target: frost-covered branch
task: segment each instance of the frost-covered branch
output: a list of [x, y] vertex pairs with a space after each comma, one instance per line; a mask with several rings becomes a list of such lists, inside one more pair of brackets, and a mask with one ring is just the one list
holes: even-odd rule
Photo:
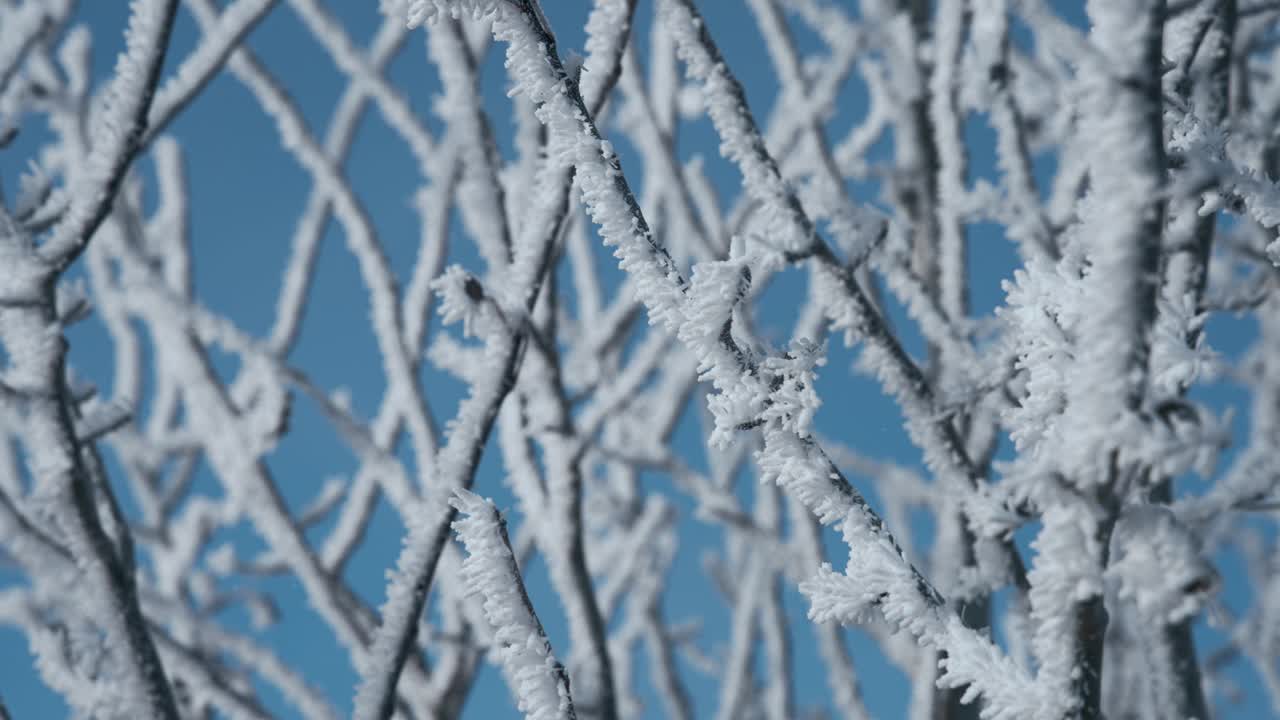
[[90, 151], [83, 172], [74, 179], [68, 193], [71, 199], [64, 216], [39, 251], [43, 259], [60, 270], [65, 268], [81, 253], [96, 229], [108, 213], [124, 175], [140, 145], [168, 46], [169, 37], [177, 10], [177, 0], [135, 0], [132, 4], [126, 50], [118, 62], [97, 127], [92, 130]]
[[531, 720], [571, 719], [576, 717], [567, 674], [555, 657], [527, 594], [507, 536], [505, 522], [491, 502], [465, 490], [458, 490], [451, 504], [463, 515], [452, 524], [468, 554], [461, 567], [461, 576], [470, 593], [481, 598], [484, 613], [493, 629], [494, 652], [498, 655], [519, 708]]
[[[1280, 493], [1277, 337], [1280, 79], [1273, 3], [1250, 0], [1091, 1], [1083, 14], [1045, 0], [749, 0], [736, 9], [708, 0], [597, 0], [581, 7], [524, 0], [383, 0], [377, 7], [323, 0], [134, 3], [135, 15], [166, 23], [133, 23], [120, 72], [95, 64], [125, 15], [88, 3], [0, 0], [0, 161], [0, 307], [0, 562], [8, 564], [0, 620], [24, 636], [37, 677], [78, 715], [429, 718], [494, 711], [482, 666], [498, 664], [527, 715], [628, 720], [647, 717], [899, 714], [917, 720], [1208, 717], [1280, 698], [1274, 524]], [[878, 661], [900, 670], [910, 690], [886, 699]], [[162, 78], [159, 36], [172, 21], [178, 44]], [[22, 666], [6, 707], [29, 715]], [[505, 518], [471, 491], [514, 498]], [[276, 638], [307, 632], [303, 651]]]

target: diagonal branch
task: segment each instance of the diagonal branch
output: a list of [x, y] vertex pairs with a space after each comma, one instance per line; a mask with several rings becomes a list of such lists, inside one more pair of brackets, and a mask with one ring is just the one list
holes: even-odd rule
[[146, 130], [148, 115], [157, 86], [176, 12], [177, 0], [140, 0], [134, 3], [126, 39], [126, 47], [107, 92], [106, 108], [102, 114], [99, 127], [94, 133], [85, 171], [73, 179], [69, 194], [71, 200], [65, 216], [55, 227], [52, 236], [40, 249], [41, 257], [59, 271], [69, 266], [84, 249], [94, 232], [109, 212], [117, 189], [140, 146]]
[[531, 720], [573, 720], [576, 716], [570, 692], [568, 675], [553, 653], [548, 639], [529, 599], [509, 541], [505, 521], [492, 502], [465, 490], [459, 490], [449, 504], [464, 515], [452, 525], [468, 552], [460, 573], [469, 593], [480, 596], [484, 613], [493, 629], [494, 638], [507, 680], [518, 701], [518, 707]]

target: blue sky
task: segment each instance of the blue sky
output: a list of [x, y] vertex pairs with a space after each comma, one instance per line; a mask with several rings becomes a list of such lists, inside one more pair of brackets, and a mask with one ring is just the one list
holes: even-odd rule
[[[222, 74], [169, 129], [181, 142], [188, 168], [196, 291], [203, 302], [258, 336], [269, 331], [277, 288], [295, 222], [311, 186], [306, 174], [278, 143], [273, 125], [234, 78]], [[292, 363], [306, 369], [321, 388], [349, 387], [357, 414], [372, 417], [384, 388], [363, 289], [338, 228], [331, 224], [325, 233], [314, 295]], [[346, 170], [401, 280], [406, 279], [417, 251], [417, 218], [411, 204], [422, 178], [412, 158], [376, 112], [367, 112]], [[829, 391], [819, 422], [823, 430], [872, 453], [919, 468], [919, 456], [906, 437], [898, 411], [868, 378], [847, 373], [855, 355], [833, 342], [822, 388]], [[315, 134], [322, 136], [346, 81], [288, 8], [281, 5], [251, 34], [248, 44], [295, 99]], [[700, 617], [704, 627], [703, 650], [713, 651], [727, 642], [727, 614], [702, 571], [702, 554], [720, 546], [722, 531], [692, 519], [692, 505], [663, 476], [647, 475], [644, 483], [674, 500], [685, 530], [665, 609], [672, 621]], [[263, 638], [326, 690], [339, 708], [349, 709], [356, 677], [324, 625], [307, 610], [298, 585], [288, 580], [254, 581], [277, 594], [286, 622], [261, 632]], [[356, 461], [311, 405], [299, 399], [292, 420], [294, 436], [267, 460], [290, 503], [305, 504], [329, 475], [352, 473]], [[750, 11], [738, 0], [705, 0], [700, 3], [713, 36], [743, 84], [757, 119], [767, 118], [775, 88]], [[16, 719], [52, 717], [65, 713], [60, 701], [40, 685], [23, 640], [14, 631], [0, 629], [0, 691]], [[384, 571], [393, 564], [403, 530], [393, 511], [383, 506], [347, 577], [356, 591], [376, 607], [384, 597]], [[868, 706], [877, 718], [897, 718], [904, 713], [909, 685], [859, 631], [848, 633]], [[984, 226], [973, 231], [971, 255], [974, 311], [989, 312], [1003, 297], [998, 281], [1011, 275], [1016, 258], [996, 229]], [[434, 132], [441, 128], [429, 109], [440, 85], [425, 60], [424, 33], [416, 32], [393, 63], [389, 75]], [[114, 0], [85, 0], [78, 17], [94, 31], [94, 69], [101, 77], [120, 49], [128, 4]], [[803, 616], [805, 605], [793, 588], [787, 589], [785, 606], [797, 618], [794, 639], [798, 698], [804, 707], [819, 704], [828, 691]], [[735, 169], [715, 154], [718, 143], [708, 121], [688, 123], [678, 145], [683, 158], [701, 154], [723, 200], [733, 197], [739, 184]], [[71, 359], [77, 371], [110, 390], [110, 341], [92, 320], [73, 329]], [[551, 0], [544, 3], [563, 52], [582, 49], [588, 0]], [[504, 150], [509, 152], [510, 113], [499, 52], [493, 52], [485, 64], [485, 96]], [[498, 673], [484, 671], [465, 717], [478, 719], [515, 716]], [[565, 626], [540, 561], [528, 569], [531, 594], [555, 646], [564, 648]], [[381, 21], [374, 1], [328, 3], [353, 38], [365, 45]], [[10, 192], [25, 156], [48, 132], [28, 118], [17, 146], [0, 155], [0, 180]], [[451, 416], [463, 389], [447, 377], [428, 369], [423, 379], [440, 423]], [[995, 178], [992, 135], [980, 118], [965, 128], [974, 150], [973, 176]], [[1249, 322], [1226, 319], [1210, 327], [1209, 341], [1226, 353], [1238, 352], [1253, 331]], [[794, 271], [778, 282], [779, 311], [762, 316], [764, 328], [786, 329], [788, 302], [805, 291], [801, 272]], [[854, 80], [829, 125], [837, 134], [859, 120], [866, 109], [865, 90]], [[502, 484], [495, 451], [488, 449], [476, 487], [509, 509], [515, 503]], [[1249, 700], [1223, 717], [1262, 717], [1268, 708], [1252, 673], [1238, 673]], [[686, 675], [700, 717], [715, 711], [716, 682], [690, 670]], [[192, 49], [199, 34], [189, 14], [180, 11], [168, 68]], [[677, 443], [701, 466], [701, 428], [691, 412], [679, 429]], [[1217, 408], [1244, 400], [1240, 392], [1224, 385], [1203, 394]], [[637, 29], [642, 54], [646, 51], [651, 3], [642, 2]], [[1083, 24], [1083, 3], [1061, 0], [1053, 4], [1072, 22]], [[246, 549], [259, 546], [247, 528], [235, 528], [224, 539]], [[1226, 603], [1240, 606], [1239, 568], [1229, 569]], [[452, 260], [476, 267], [476, 253], [466, 247], [454, 250]], [[918, 351], [921, 343], [895, 308], [908, 347]], [[197, 491], [219, 493], [207, 468], [201, 471]], [[618, 143], [624, 168], [639, 166], [626, 144]], [[796, 36], [802, 50], [815, 48], [817, 38], [804, 32]], [[858, 187], [858, 200], [876, 201], [874, 185]], [[137, 167], [142, 178], [152, 177], [151, 159], [144, 155]], [[216, 357], [221, 373], [235, 372], [234, 358]], [[242, 612], [224, 618], [234, 627], [249, 627]], [[651, 718], [661, 716], [655, 697], [645, 690]], [[1037, 169], [1052, 173], [1053, 157], [1042, 157]], [[601, 262], [612, 284], [620, 277], [609, 262]], [[913, 530], [927, 536], [929, 526], [922, 518]], [[1243, 432], [1246, 408], [1240, 405], [1237, 426]], [[1, 569], [0, 583], [16, 580]], [[874, 487], [860, 485], [874, 499]]]

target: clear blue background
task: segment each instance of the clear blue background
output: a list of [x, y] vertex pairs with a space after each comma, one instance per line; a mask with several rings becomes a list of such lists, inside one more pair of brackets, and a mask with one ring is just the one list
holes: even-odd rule
[[[188, 169], [196, 292], [201, 301], [259, 337], [268, 332], [294, 226], [312, 184], [297, 162], [280, 147], [273, 124], [234, 77], [223, 73], [168, 129], [181, 143]], [[323, 388], [348, 387], [357, 414], [372, 418], [384, 388], [361, 281], [334, 222], [327, 229], [301, 342], [289, 358]], [[418, 225], [410, 200], [423, 181], [413, 159], [374, 109], [366, 110], [346, 171], [401, 281], [406, 281], [418, 248]], [[869, 453], [919, 468], [918, 453], [906, 438], [897, 409], [870, 380], [848, 372], [854, 355], [834, 342], [822, 384], [826, 403], [818, 421], [823, 431]], [[283, 2], [249, 37], [249, 45], [302, 108], [314, 136], [322, 137], [347, 80]], [[356, 679], [348, 660], [323, 624], [306, 608], [299, 586], [288, 579], [246, 581], [275, 593], [286, 620], [261, 632], [261, 637], [326, 692], [343, 713], [349, 712]], [[665, 604], [668, 620], [702, 618], [702, 650], [715, 653], [728, 642], [728, 613], [701, 569], [702, 553], [721, 547], [721, 530], [692, 519], [692, 506], [664, 477], [646, 475], [646, 487], [671, 497], [682, 516], [682, 541]], [[308, 401], [296, 399], [291, 435], [267, 461], [287, 499], [296, 507], [306, 503], [329, 475], [353, 473], [356, 461]], [[761, 123], [768, 115], [776, 88], [753, 17], [740, 0], [703, 0], [699, 5], [730, 66], [745, 86], [752, 109]], [[5, 627], [0, 630], [0, 692], [16, 720], [63, 716], [66, 707], [39, 682], [22, 635]], [[347, 574], [354, 590], [376, 608], [384, 599], [384, 571], [393, 564], [403, 531], [395, 512], [383, 506]], [[868, 708], [879, 719], [904, 715], [910, 685], [859, 631], [850, 631], [850, 644]], [[1012, 273], [1016, 258], [996, 227], [980, 226], [972, 232], [973, 312], [988, 313], [1004, 298], [998, 282]], [[426, 60], [425, 33], [416, 30], [391, 66], [390, 77], [439, 139], [441, 126], [429, 110], [440, 84]], [[798, 710], [824, 704], [828, 690], [804, 618], [805, 605], [793, 588], [787, 588], [786, 607], [796, 621], [792, 629]], [[84, 0], [77, 16], [93, 30], [94, 72], [103, 78], [120, 50], [128, 7], [122, 0]], [[706, 119], [683, 126], [678, 147], [683, 159], [700, 153], [726, 207], [738, 191], [739, 178], [732, 166], [717, 156], [718, 141]], [[110, 390], [110, 340], [92, 320], [73, 329], [71, 358], [76, 370]], [[589, 0], [547, 0], [543, 5], [558, 35], [561, 52], [582, 51]], [[510, 156], [510, 109], [499, 47], [484, 66], [485, 97], [504, 151]], [[478, 719], [516, 716], [500, 674], [487, 666], [472, 693], [466, 717]], [[565, 626], [539, 560], [528, 569], [531, 594], [556, 648], [565, 648]], [[31, 149], [48, 137], [46, 128], [28, 118], [17, 146], [0, 154], [0, 177], [9, 198]], [[366, 46], [381, 21], [375, 1], [327, 3], [359, 45]], [[784, 338], [791, 318], [786, 301], [799, 302], [804, 288], [803, 272], [795, 269], [777, 283], [783, 309], [763, 313], [762, 325]], [[967, 125], [974, 176], [995, 180], [992, 134], [980, 117]], [[439, 423], [452, 416], [463, 388], [428, 367], [423, 380]], [[866, 90], [855, 75], [830, 126], [832, 137], [840, 136], [866, 113]], [[1252, 321], [1227, 318], [1210, 326], [1209, 342], [1231, 356], [1253, 335]], [[1246, 700], [1222, 717], [1266, 717], [1270, 710], [1255, 674], [1238, 668], [1231, 675], [1246, 690]], [[495, 447], [487, 449], [477, 488], [510, 509], [515, 503], [502, 484]], [[701, 718], [717, 708], [717, 682], [687, 667], [683, 675]], [[166, 67], [169, 71], [192, 50], [199, 35], [192, 17], [182, 10]], [[1237, 405], [1237, 431], [1244, 431], [1248, 410], [1240, 390], [1220, 384], [1201, 395], [1216, 408]], [[701, 430], [694, 411], [681, 424], [676, 444], [702, 467]], [[1240, 610], [1246, 601], [1238, 567], [1229, 567], [1224, 603]], [[635, 37], [642, 60], [647, 53], [652, 3], [641, 1]], [[219, 537], [247, 551], [261, 546], [246, 526]], [[1053, 4], [1073, 25], [1085, 26], [1083, 3], [1059, 0]], [[896, 305], [895, 322], [910, 349], [919, 354], [922, 344]], [[451, 247], [452, 259], [477, 268], [475, 252], [461, 239]], [[624, 142], [615, 142], [633, 182], [638, 183], [640, 165]], [[661, 704], [641, 681], [648, 717], [661, 717]], [[204, 467], [196, 491], [220, 495], [217, 483]], [[878, 201], [875, 182], [856, 185], [858, 201]], [[597, 248], [611, 289], [620, 277], [602, 248]], [[796, 27], [801, 51], [817, 50], [819, 39]], [[248, 616], [237, 610], [222, 618], [233, 627], [249, 628]], [[149, 182], [153, 175], [150, 156], [143, 156], [136, 169]], [[927, 541], [931, 523], [918, 517], [912, 531]], [[1037, 166], [1042, 177], [1053, 173], [1053, 157], [1040, 157]], [[233, 358], [215, 358], [226, 378], [237, 368]], [[872, 151], [881, 160], [893, 151], [888, 138]], [[1201, 651], [1221, 644], [1201, 629]], [[10, 570], [0, 569], [0, 582], [21, 582]], [[267, 695], [269, 707], [284, 714], [279, 698]], [[874, 487], [862, 480], [859, 486], [875, 500]], [[315, 540], [329, 528], [324, 524], [310, 535]]]

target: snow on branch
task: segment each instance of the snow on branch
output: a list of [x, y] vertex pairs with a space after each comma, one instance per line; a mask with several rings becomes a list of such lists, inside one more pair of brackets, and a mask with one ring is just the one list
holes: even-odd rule
[[216, 26], [207, 31], [198, 47], [184, 59], [170, 78], [158, 89], [148, 117], [146, 138], [153, 138], [163, 131], [177, 114], [194, 99], [223, 66], [230, 54], [275, 4], [278, 0], [234, 0], [220, 13]]
[[125, 51], [119, 58], [112, 82], [108, 89], [104, 109], [98, 116], [98, 127], [92, 129], [92, 145], [82, 173], [73, 179], [68, 195], [72, 199], [65, 215], [41, 249], [41, 255], [55, 267], [64, 268], [81, 252], [109, 210], [117, 189], [140, 144], [168, 45], [168, 40], [176, 12], [177, 0], [133, 0]]
[[468, 552], [459, 571], [469, 593], [480, 597], [484, 613], [492, 628], [495, 647], [491, 652], [499, 658], [519, 708], [531, 720], [569, 720], [576, 717], [566, 672], [555, 656], [529, 599], [507, 535], [506, 523], [492, 502], [468, 491], [458, 489], [450, 503], [463, 516], [451, 525]]

